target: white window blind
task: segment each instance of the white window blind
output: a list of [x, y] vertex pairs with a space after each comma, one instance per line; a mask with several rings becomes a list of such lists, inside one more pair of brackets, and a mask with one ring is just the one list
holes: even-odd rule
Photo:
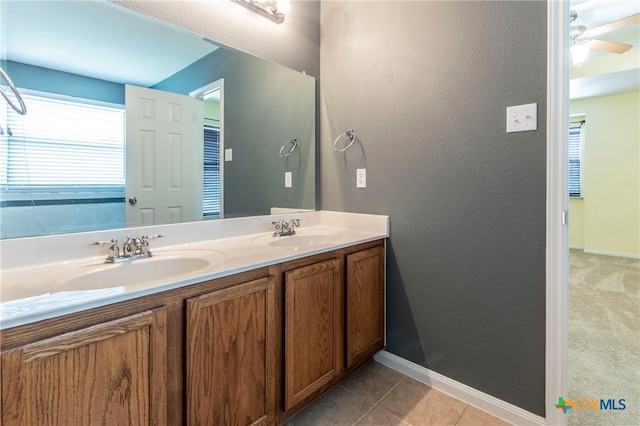
[[203, 212], [204, 216], [213, 216], [220, 215], [220, 199], [221, 195], [220, 180], [220, 130], [218, 126], [204, 125], [204, 171], [203, 194]]
[[13, 134], [2, 141], [5, 159], [0, 170], [0, 184], [5, 195], [28, 192], [40, 194], [45, 198], [49, 195], [60, 192], [88, 193], [88, 197], [99, 196], [106, 191], [118, 191], [124, 193], [125, 177], [124, 156], [125, 128], [123, 108], [98, 105], [87, 102], [56, 99], [26, 94], [22, 96], [27, 106], [27, 115], [21, 116], [9, 110], [7, 120]]
[[582, 197], [581, 179], [581, 159], [583, 128], [584, 122], [580, 122], [576, 123], [571, 123], [569, 131], [569, 197]]

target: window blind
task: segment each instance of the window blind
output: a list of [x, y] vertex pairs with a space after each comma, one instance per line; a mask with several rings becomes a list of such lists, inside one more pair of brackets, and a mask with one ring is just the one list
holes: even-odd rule
[[204, 125], [204, 170], [203, 193], [203, 212], [204, 216], [213, 216], [220, 215], [221, 203], [220, 160], [220, 129], [218, 126]]
[[2, 139], [3, 164], [0, 168], [0, 184], [5, 195], [28, 192], [38, 194], [35, 198], [45, 198], [55, 193], [68, 192], [103, 195], [107, 191], [124, 193], [125, 177], [124, 152], [125, 130], [124, 108], [91, 104], [91, 101], [73, 101], [23, 94], [28, 113], [22, 117], [10, 110], [6, 116], [12, 135]]
[[582, 196], [581, 179], [581, 160], [582, 136], [582, 130], [583, 122], [578, 123], [571, 123], [569, 131], [569, 197], [578, 197]]

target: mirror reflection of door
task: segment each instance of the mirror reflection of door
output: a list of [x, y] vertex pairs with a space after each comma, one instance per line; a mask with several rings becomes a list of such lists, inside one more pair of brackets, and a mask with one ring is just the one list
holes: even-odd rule
[[125, 210], [126, 226], [133, 226], [174, 223], [202, 219], [202, 203], [203, 171], [198, 165], [203, 164], [203, 128], [204, 107], [202, 100], [188, 96], [127, 85], [125, 91], [126, 115], [126, 189]]
[[[224, 131], [223, 122], [223, 79], [220, 79], [191, 92], [190, 96], [200, 99], [204, 102], [204, 165], [203, 188], [203, 213], [204, 219], [215, 219], [224, 217], [223, 176], [223, 135]], [[231, 161], [231, 151], [228, 156], [224, 161]]]

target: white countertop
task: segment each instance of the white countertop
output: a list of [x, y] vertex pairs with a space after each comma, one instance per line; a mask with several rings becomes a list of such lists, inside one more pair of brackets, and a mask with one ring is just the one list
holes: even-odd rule
[[[198, 222], [184, 224], [39, 237], [0, 241], [0, 258], [2, 262], [0, 272], [0, 328], [8, 328], [180, 287], [378, 239], [388, 237], [388, 216], [383, 216], [336, 212], [312, 212]], [[123, 242], [125, 235], [136, 236], [162, 234], [166, 237], [151, 241], [152, 258], [117, 264], [104, 264], [107, 247], [90, 247], [89, 242], [117, 238]], [[302, 223], [295, 237], [272, 237], [271, 220], [300, 218]], [[174, 259], [191, 260], [196, 267], [180, 272], [168, 266]], [[169, 277], [163, 275], [163, 269], [171, 272]]]

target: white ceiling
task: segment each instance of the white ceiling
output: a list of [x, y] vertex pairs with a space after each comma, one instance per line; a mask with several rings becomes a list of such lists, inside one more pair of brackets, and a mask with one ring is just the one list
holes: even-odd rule
[[[589, 58], [579, 68], [571, 65], [570, 74], [570, 99], [577, 99], [640, 89], [640, 25], [634, 25], [622, 29], [599, 35], [598, 39], [627, 43], [633, 46], [630, 50], [622, 54], [592, 51]], [[578, 17], [575, 24], [587, 26], [587, 30], [629, 16], [640, 13], [640, 2], [636, 0], [632, 1], [622, 0], [571, 0], [571, 10], [577, 11]]]
[[120, 83], [128, 83], [149, 87], [161, 81], [215, 50], [217, 46], [196, 35], [133, 13], [124, 8], [102, 1], [3, 1], [7, 18], [6, 55], [9, 60]]

